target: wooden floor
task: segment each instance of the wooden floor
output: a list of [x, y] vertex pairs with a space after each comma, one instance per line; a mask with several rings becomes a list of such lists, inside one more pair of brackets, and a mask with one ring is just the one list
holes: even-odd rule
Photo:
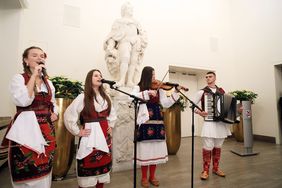
[[[277, 145], [258, 141], [254, 142], [254, 151], [258, 151], [259, 155], [245, 157], [241, 157], [230, 152], [230, 150], [243, 148], [243, 143], [240, 143], [231, 138], [226, 139], [223, 147], [222, 158], [220, 166], [227, 176], [223, 178], [211, 174], [207, 181], [200, 180], [199, 175], [202, 169], [201, 144], [201, 139], [196, 136], [195, 141], [194, 188], [282, 188], [282, 145]], [[166, 164], [157, 166], [157, 176], [161, 183], [160, 187], [167, 188], [185, 188], [191, 187], [191, 138], [183, 138], [180, 149], [177, 155], [169, 156], [169, 160]], [[129, 171], [117, 172], [111, 174], [111, 183], [106, 185], [105, 188], [133, 188], [133, 170]], [[54, 181], [52, 185], [53, 188], [59, 188], [64, 187], [73, 188], [77, 188], [74, 169], [72, 168], [64, 181]], [[0, 188], [10, 188], [11, 186], [7, 167], [0, 170]], [[138, 169], [137, 187], [140, 187], [140, 169]]]

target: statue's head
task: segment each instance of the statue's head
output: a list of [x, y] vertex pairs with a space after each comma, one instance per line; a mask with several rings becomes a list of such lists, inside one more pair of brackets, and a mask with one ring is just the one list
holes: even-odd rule
[[121, 16], [124, 17], [132, 17], [133, 15], [133, 7], [130, 2], [127, 2], [123, 4], [121, 8]]

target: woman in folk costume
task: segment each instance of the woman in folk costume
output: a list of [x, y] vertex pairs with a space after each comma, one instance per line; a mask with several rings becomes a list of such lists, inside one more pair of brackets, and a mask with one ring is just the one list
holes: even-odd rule
[[[166, 143], [165, 138], [165, 131], [161, 109], [161, 107], [168, 108], [176, 102], [179, 97], [179, 93], [175, 92], [169, 97], [166, 96], [166, 92], [162, 89], [154, 90], [152, 88], [152, 84], [155, 80], [155, 72], [153, 68], [147, 65], [142, 71], [141, 79], [137, 86], [135, 86], [133, 90], [133, 94], [145, 100], [147, 100], [147, 104], [141, 104], [139, 108], [138, 118], [137, 122], [140, 124], [138, 132], [137, 141], [137, 164], [141, 166], [142, 176], [141, 183], [142, 187], [149, 187], [149, 182], [154, 186], [159, 186], [160, 184], [159, 180], [155, 176], [156, 166], [157, 164], [166, 163], [168, 160], [168, 156]], [[147, 176], [148, 168], [150, 173], [149, 180]]]
[[[110, 172], [112, 164], [112, 155], [111, 151], [112, 145], [112, 129], [114, 125], [114, 121], [116, 120], [116, 115], [109, 97], [105, 92], [101, 82], [102, 76], [99, 70], [94, 69], [88, 72], [85, 83], [84, 93], [79, 95], [66, 110], [64, 116], [65, 126], [72, 134], [80, 137], [77, 155], [76, 157], [77, 161], [77, 178], [79, 187], [92, 187], [96, 185], [97, 188], [102, 188], [105, 183], [110, 183]], [[79, 119], [82, 127], [80, 129], [77, 123]]]
[[53, 122], [57, 120], [57, 108], [55, 102], [55, 89], [52, 83], [47, 79], [47, 75], [45, 71], [45, 64], [44, 62], [46, 55], [41, 48], [32, 46], [32, 47], [26, 49], [22, 56], [23, 60], [24, 74], [16, 74], [13, 78], [10, 86], [10, 90], [13, 102], [16, 106], [17, 110], [16, 114], [8, 130], [2, 145], [9, 145], [9, 166], [12, 179], [12, 185], [16, 188], [24, 188], [28, 187], [37, 188], [51, 188], [52, 166], [55, 148], [55, 130]]

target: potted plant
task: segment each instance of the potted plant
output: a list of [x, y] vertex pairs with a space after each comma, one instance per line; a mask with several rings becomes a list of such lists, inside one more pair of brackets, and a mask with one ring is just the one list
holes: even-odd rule
[[59, 119], [55, 122], [56, 142], [57, 147], [56, 148], [54, 159], [52, 175], [54, 180], [62, 180], [66, 175], [71, 165], [73, 158], [75, 148], [74, 137], [71, 133], [69, 133], [64, 125], [64, 113], [66, 109], [71, 103], [79, 94], [83, 92], [82, 82], [76, 81], [72, 81], [65, 77], [61, 76], [58, 76], [50, 78], [54, 86], [56, 91], [55, 96], [59, 111]]
[[229, 93], [233, 95], [234, 95], [237, 100], [242, 101], [251, 101], [252, 105], [257, 97], [259, 95], [251, 91], [245, 90], [236, 90]]
[[79, 94], [83, 92], [83, 90], [82, 83], [78, 81], [72, 81], [69, 79], [63, 76], [57, 76], [55, 77], [50, 78], [54, 86], [56, 91], [55, 96], [57, 98], [63, 98], [72, 99], [76, 98]]
[[188, 102], [186, 98], [185, 99], [183, 95], [180, 95], [179, 99], [169, 108], [178, 107], [179, 107], [181, 111], [184, 111], [187, 106]]
[[[233, 95], [234, 95], [236, 99], [240, 101], [240, 105], [243, 106], [243, 114], [244, 114], [248, 116], [248, 119], [250, 119], [252, 115], [251, 110], [251, 104], [253, 104], [255, 99], [258, 97], [258, 94], [254, 93], [253, 91], [243, 90], [236, 90], [229, 93]], [[240, 117], [240, 121], [238, 124], [234, 124], [233, 129], [234, 136], [237, 141], [242, 142], [244, 141], [244, 133], [243, 128], [244, 130], [243, 123], [243, 117], [241, 113]]]

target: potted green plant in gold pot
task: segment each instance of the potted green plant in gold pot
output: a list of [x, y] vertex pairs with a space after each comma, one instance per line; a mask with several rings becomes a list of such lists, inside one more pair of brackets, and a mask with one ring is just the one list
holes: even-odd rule
[[82, 82], [77, 81], [73, 81], [63, 76], [58, 76], [50, 78], [54, 86], [56, 91], [55, 96], [56, 100], [59, 110], [59, 119], [55, 122], [56, 142], [57, 147], [56, 148], [53, 166], [52, 177], [53, 175], [53, 180], [62, 180], [66, 175], [71, 165], [75, 149], [74, 142], [74, 136], [70, 133], [69, 133], [64, 125], [64, 113], [66, 109], [71, 103], [79, 94], [83, 92]]

